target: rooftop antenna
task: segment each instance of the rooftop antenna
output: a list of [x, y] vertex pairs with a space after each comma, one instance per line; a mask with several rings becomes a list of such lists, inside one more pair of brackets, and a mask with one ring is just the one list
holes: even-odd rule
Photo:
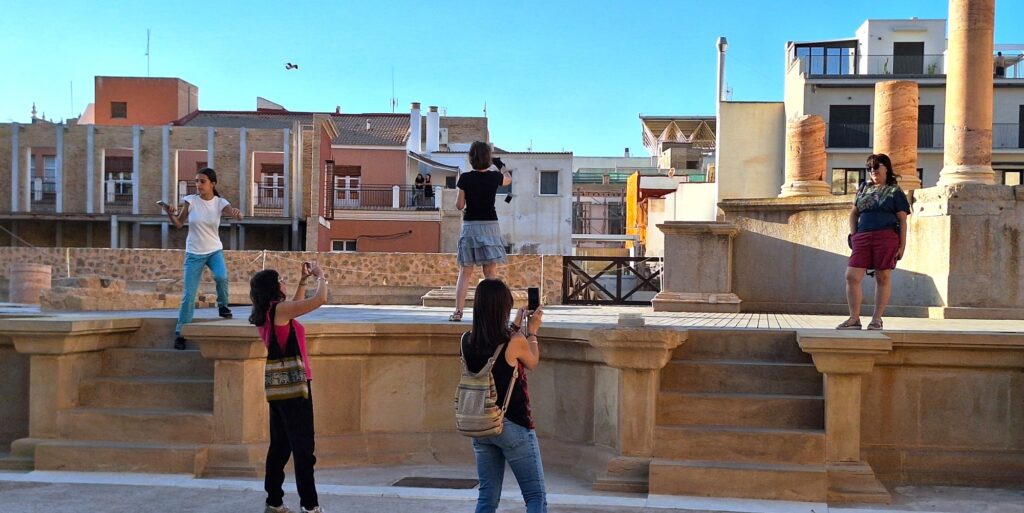
[[147, 77], [151, 76], [150, 75], [150, 36], [151, 30], [147, 28], [146, 43], [146, 50], [145, 55], [147, 59]]
[[392, 110], [392, 113], [395, 113], [396, 106], [397, 104], [397, 100], [395, 96], [395, 85], [394, 70], [393, 66], [391, 71], [392, 91], [392, 96], [390, 101]]
[[71, 113], [69, 117], [73, 117], [75, 114], [74, 104], [73, 85], [73, 81], [69, 81], [70, 89], [70, 99]]
[[485, 100], [483, 108], [483, 114], [486, 119], [487, 115], [487, 103]]

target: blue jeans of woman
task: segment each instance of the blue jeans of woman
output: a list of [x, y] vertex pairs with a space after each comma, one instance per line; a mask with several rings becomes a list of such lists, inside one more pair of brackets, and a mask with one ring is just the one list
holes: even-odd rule
[[547, 509], [546, 495], [543, 470], [539, 446], [535, 431], [505, 420], [502, 434], [494, 437], [472, 439], [479, 481], [479, 492], [476, 513], [492, 513], [497, 509], [501, 493], [506, 461], [513, 471], [522, 493], [528, 513], [545, 513]]
[[211, 253], [203, 255], [187, 253], [184, 264], [184, 290], [179, 310], [178, 319], [175, 329], [175, 334], [179, 335], [183, 325], [191, 322], [193, 318], [194, 308], [199, 285], [204, 267], [209, 267], [213, 276], [216, 285], [217, 301], [218, 307], [228, 307], [228, 274], [222, 250]]

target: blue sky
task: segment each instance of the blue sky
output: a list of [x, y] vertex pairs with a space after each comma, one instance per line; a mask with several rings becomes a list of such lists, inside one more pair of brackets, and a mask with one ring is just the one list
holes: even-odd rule
[[[199, 87], [201, 109], [254, 109], [256, 96], [264, 96], [292, 110], [332, 110], [339, 104], [345, 112], [390, 112], [393, 70], [399, 111], [406, 111], [411, 100], [443, 106], [450, 115], [480, 115], [486, 101], [493, 142], [507, 149], [545, 151], [572, 150], [578, 155], [619, 155], [625, 146], [643, 155], [638, 115], [714, 114], [715, 38], [724, 34], [730, 42], [726, 78], [736, 100], [782, 100], [785, 41], [851, 36], [865, 18], [947, 18], [947, 3], [942, 0], [830, 0], [600, 1], [433, 2], [413, 1], [235, 2], [179, 0], [171, 2], [90, 2], [55, 0], [48, 2], [7, 2], [0, 26], [0, 122], [27, 121], [32, 102], [51, 119], [76, 116], [92, 98], [94, 75], [146, 76], [146, 28], [151, 29], [151, 75], [181, 77]], [[996, 42], [1024, 44], [1024, 1], [997, 0]], [[298, 63], [299, 70], [285, 71], [284, 62]]]

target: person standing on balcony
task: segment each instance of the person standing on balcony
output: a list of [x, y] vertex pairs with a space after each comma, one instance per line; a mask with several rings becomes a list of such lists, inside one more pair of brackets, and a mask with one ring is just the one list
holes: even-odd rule
[[1000, 50], [994, 60], [995, 74], [995, 78], [1005, 78], [1006, 72], [1005, 74], [1006, 66], [1005, 59]]
[[[506, 462], [512, 470], [519, 485], [528, 513], [542, 513], [547, 511], [545, 483], [540, 450], [531, 410], [526, 371], [535, 369], [541, 360], [537, 334], [542, 324], [543, 308], [530, 312], [519, 309], [511, 326], [508, 320], [513, 304], [512, 293], [503, 281], [496, 279], [485, 279], [478, 285], [474, 301], [472, 330], [463, 336], [461, 351], [467, 370], [479, 373], [498, 348], [502, 347], [491, 370], [496, 396], [502, 403], [510, 393], [502, 424], [502, 432], [496, 436], [476, 438], [472, 441], [479, 481], [479, 489], [476, 513], [493, 513], [499, 505]], [[513, 383], [513, 371], [518, 371]]]
[[859, 187], [849, 218], [850, 232], [848, 243], [852, 250], [846, 273], [847, 298], [850, 316], [836, 328], [861, 330], [860, 311], [863, 293], [861, 283], [868, 270], [873, 270], [876, 283], [873, 318], [866, 329], [880, 331], [883, 327], [882, 318], [891, 293], [891, 274], [897, 263], [904, 255], [907, 237], [907, 217], [910, 212], [909, 201], [897, 182], [890, 158], [884, 154], [872, 154], [867, 159], [868, 180]]
[[186, 339], [180, 335], [182, 326], [192, 321], [198, 289], [204, 267], [209, 267], [216, 284], [218, 313], [221, 318], [231, 319], [232, 313], [228, 306], [229, 295], [227, 270], [223, 252], [223, 246], [219, 233], [222, 214], [241, 220], [243, 215], [240, 210], [231, 206], [229, 202], [220, 196], [216, 189], [217, 177], [213, 168], [204, 168], [197, 172], [195, 179], [197, 194], [188, 195], [182, 198], [178, 209], [166, 204], [162, 205], [168, 217], [176, 228], [181, 229], [187, 219], [189, 227], [186, 242], [186, 254], [184, 264], [184, 289], [175, 330], [174, 348], [180, 350], [186, 349]]
[[[495, 208], [496, 193], [499, 187], [510, 185], [512, 181], [511, 175], [498, 158], [492, 161], [492, 152], [489, 143], [477, 141], [470, 146], [468, 157], [473, 170], [460, 175], [457, 184], [459, 190], [455, 208], [465, 211], [458, 245], [457, 258], [459, 273], [456, 288], [456, 308], [449, 318], [452, 323], [461, 321], [470, 278], [476, 266], [482, 267], [486, 279], [497, 279], [497, 263], [507, 263], [507, 257]], [[491, 170], [493, 164], [499, 171]]]
[[432, 182], [431, 181], [431, 174], [426, 174], [424, 178], [424, 190], [425, 206], [430, 207], [434, 207], [434, 198], [435, 196]]
[[413, 202], [415, 206], [420, 206], [424, 195], [424, 186], [425, 180], [423, 174], [417, 174], [414, 183], [414, 200]]

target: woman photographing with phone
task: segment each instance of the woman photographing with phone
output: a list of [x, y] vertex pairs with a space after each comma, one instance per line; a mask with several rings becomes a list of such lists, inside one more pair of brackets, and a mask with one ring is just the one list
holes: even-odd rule
[[175, 227], [181, 229], [187, 220], [189, 227], [186, 242], [186, 255], [184, 263], [184, 288], [175, 330], [174, 349], [186, 349], [186, 341], [181, 335], [182, 325], [192, 322], [196, 297], [204, 266], [209, 267], [216, 283], [218, 313], [221, 318], [232, 318], [232, 311], [228, 308], [229, 292], [228, 274], [223, 254], [223, 245], [219, 235], [221, 216], [225, 214], [239, 220], [243, 219], [241, 211], [232, 207], [228, 201], [220, 196], [216, 189], [217, 177], [213, 168], [204, 168], [197, 172], [195, 179], [197, 193], [182, 197], [177, 211], [169, 205], [161, 202], [161, 206]]
[[[468, 156], [472, 170], [461, 174], [457, 183], [458, 193], [456, 208], [465, 212], [458, 245], [457, 260], [459, 272], [456, 288], [456, 308], [449, 318], [452, 323], [461, 321], [470, 278], [476, 266], [482, 267], [486, 279], [497, 279], [497, 263], [508, 263], [495, 206], [495, 199], [498, 188], [512, 184], [511, 175], [500, 159], [492, 159], [491, 148], [488, 143], [477, 141], [471, 145]], [[491, 171], [492, 164], [498, 171]]]
[[461, 349], [466, 368], [471, 372], [480, 372], [493, 355], [497, 355], [491, 370], [496, 396], [502, 400], [510, 393], [504, 416], [501, 433], [494, 436], [474, 438], [472, 442], [480, 485], [476, 513], [492, 513], [498, 508], [506, 462], [512, 470], [519, 485], [528, 513], [541, 513], [547, 510], [545, 483], [540, 451], [532, 415], [525, 371], [535, 369], [541, 360], [537, 332], [542, 324], [543, 312], [540, 306], [529, 312], [519, 309], [510, 327], [508, 320], [513, 304], [512, 293], [503, 281], [496, 279], [485, 279], [478, 284], [474, 300], [472, 330], [463, 336]]
[[[268, 366], [285, 358], [300, 359], [303, 365], [298, 378], [292, 376], [284, 386], [299, 386], [301, 393], [281, 398], [268, 394], [270, 429], [270, 439], [265, 468], [265, 490], [267, 494], [265, 513], [293, 513], [283, 502], [284, 466], [293, 458], [296, 482], [302, 513], [321, 513], [314, 478], [315, 450], [313, 411], [310, 383], [312, 379], [304, 327], [296, 318], [315, 310], [327, 302], [327, 278], [316, 263], [306, 262], [302, 264], [301, 276], [291, 300], [287, 300], [287, 285], [276, 270], [268, 269], [257, 272], [250, 280], [250, 297], [253, 308], [248, 322], [257, 326], [260, 336], [268, 350]], [[306, 299], [306, 282], [310, 276], [315, 277], [316, 292]]]

